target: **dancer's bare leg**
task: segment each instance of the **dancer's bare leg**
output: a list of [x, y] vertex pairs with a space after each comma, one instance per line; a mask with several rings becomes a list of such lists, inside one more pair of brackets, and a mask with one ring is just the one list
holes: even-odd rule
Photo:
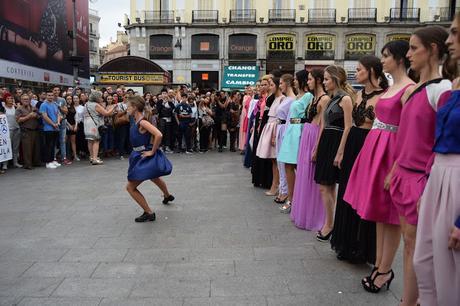
[[142, 182], [143, 181], [128, 181], [128, 183], [126, 187], [126, 189], [131, 196], [142, 209], [146, 212], [152, 215], [152, 211], [149, 206], [145, 198], [142, 194], [137, 188]]

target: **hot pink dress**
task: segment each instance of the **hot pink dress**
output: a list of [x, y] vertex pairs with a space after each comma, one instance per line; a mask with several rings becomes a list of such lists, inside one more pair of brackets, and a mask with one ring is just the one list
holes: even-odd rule
[[395, 161], [396, 132], [399, 125], [402, 108], [401, 98], [407, 87], [405, 87], [392, 97], [386, 98], [380, 98], [376, 104], [375, 112], [376, 116], [375, 122], [373, 127], [366, 137], [364, 144], [353, 166], [349, 179], [344, 197], [345, 202], [349, 203], [357, 212], [360, 217], [365, 220], [389, 224], [399, 224], [399, 218], [397, 210], [392, 203], [390, 193], [384, 189], [384, 182], [385, 178], [390, 171]]
[[398, 132], [396, 147], [396, 161], [397, 165], [390, 186], [390, 192], [393, 203], [396, 207], [400, 216], [403, 216], [409, 224], [416, 225], [418, 220], [417, 203], [423, 193], [427, 180], [427, 176], [430, 172], [434, 156], [433, 149], [435, 137], [435, 123], [437, 110], [440, 106], [444, 105], [450, 96], [452, 86], [450, 81], [437, 79], [427, 82], [426, 86], [417, 88], [404, 105], [401, 115], [401, 123]]
[[244, 96], [243, 105], [240, 117], [240, 122], [239, 127], [240, 125], [239, 134], [239, 150], [243, 151], [245, 148], [247, 134], [247, 130], [248, 122], [247, 114], [252, 97], [248, 95]]

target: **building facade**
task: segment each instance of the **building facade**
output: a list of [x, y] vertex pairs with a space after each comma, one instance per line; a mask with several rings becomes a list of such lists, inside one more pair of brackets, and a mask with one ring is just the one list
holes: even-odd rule
[[[225, 83], [228, 77], [236, 74], [225, 74], [228, 70], [251, 71], [257, 70], [260, 76], [275, 69], [291, 73], [300, 69], [337, 64], [343, 65], [352, 77], [357, 59], [364, 54], [378, 54], [385, 43], [392, 39], [409, 39], [411, 32], [418, 26], [429, 24], [449, 25], [452, 1], [442, 0], [247, 0], [131, 0], [130, 16], [125, 25], [130, 37], [130, 50], [131, 54], [152, 60], [170, 73], [174, 83], [186, 83], [202, 88], [227, 88]], [[230, 90], [232, 84], [239, 81], [233, 80], [227, 84]]]
[[101, 64], [99, 48], [99, 37], [100, 39], [99, 26], [100, 18], [97, 11], [93, 9], [89, 9], [89, 43], [90, 65], [90, 75], [94, 78], [97, 73], [97, 70]]
[[101, 64], [108, 62], [116, 58], [129, 55], [129, 42], [128, 35], [123, 31], [117, 31], [117, 38], [115, 42], [111, 42], [106, 46], [100, 49], [101, 59]]

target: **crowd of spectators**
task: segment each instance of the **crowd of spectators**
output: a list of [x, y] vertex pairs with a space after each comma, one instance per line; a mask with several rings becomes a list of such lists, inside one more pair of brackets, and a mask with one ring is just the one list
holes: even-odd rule
[[[86, 159], [93, 165], [103, 164], [102, 158], [115, 157], [123, 160], [130, 153], [129, 130], [132, 120], [127, 113], [127, 100], [130, 95], [138, 95], [136, 91], [119, 86], [115, 88], [109, 87], [86, 91], [80, 88], [69, 88], [63, 89], [59, 85], [40, 92], [35, 92], [29, 89], [17, 88], [11, 91], [7, 88], [0, 88], [0, 114], [5, 114], [9, 129], [13, 159], [0, 165], [1, 174], [11, 167], [29, 169], [42, 166], [52, 169]], [[182, 153], [191, 154], [197, 152], [203, 153], [216, 149], [220, 152], [226, 150], [229, 137], [229, 151], [235, 152], [238, 144], [239, 119], [243, 95], [239, 91], [230, 92], [218, 91], [206, 92], [182, 86], [174, 89], [165, 88], [158, 94], [147, 92], [143, 94], [146, 104], [144, 117], [160, 129], [163, 134], [162, 149], [167, 153]]]

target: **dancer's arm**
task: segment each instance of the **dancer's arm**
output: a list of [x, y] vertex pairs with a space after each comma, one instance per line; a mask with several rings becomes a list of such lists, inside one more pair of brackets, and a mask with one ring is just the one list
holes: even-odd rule
[[155, 126], [148, 121], [146, 120], [142, 120], [138, 123], [142, 128], [148, 132], [153, 136], [153, 140], [152, 149], [149, 151], [144, 151], [142, 154], [143, 157], [153, 156], [159, 147], [161, 143], [163, 135], [162, 134]]

